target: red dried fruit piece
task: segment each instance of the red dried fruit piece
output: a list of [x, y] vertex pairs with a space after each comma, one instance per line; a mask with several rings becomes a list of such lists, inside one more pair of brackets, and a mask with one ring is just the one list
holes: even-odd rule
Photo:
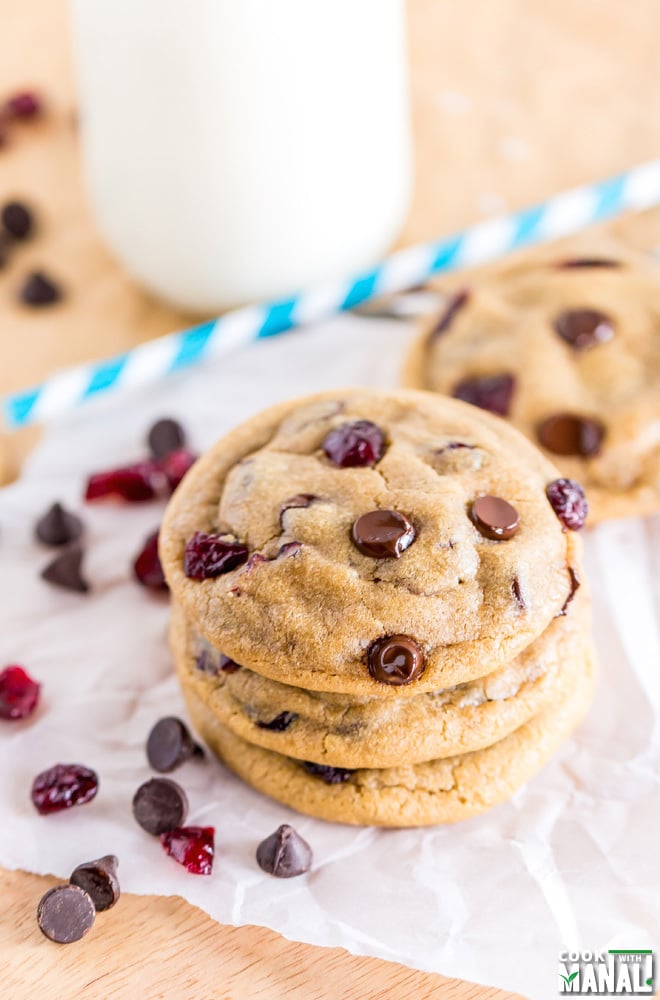
[[133, 565], [134, 574], [140, 584], [150, 589], [163, 591], [169, 589], [167, 584], [159, 557], [158, 548], [159, 532], [157, 531], [148, 536], [142, 549], [137, 556]]
[[197, 531], [186, 544], [184, 555], [184, 571], [187, 577], [198, 580], [213, 578], [228, 572], [245, 562], [248, 557], [248, 550], [247, 546], [237, 542], [228, 541], [221, 536]]
[[40, 684], [32, 679], [22, 667], [17, 665], [10, 665], [0, 672], [0, 718], [15, 720], [27, 718], [35, 710], [39, 698]]
[[58, 764], [40, 773], [34, 780], [31, 792], [31, 799], [38, 812], [42, 815], [46, 815], [64, 810], [73, 806], [85, 804], [94, 798], [98, 790], [98, 777], [94, 771], [82, 765], [76, 764]]
[[42, 112], [43, 108], [42, 102], [40, 97], [35, 91], [24, 91], [13, 94], [6, 102], [6, 110], [10, 117], [24, 119], [37, 117]]
[[88, 480], [85, 492], [85, 500], [91, 501], [113, 497], [118, 498], [130, 503], [147, 501], [159, 496], [166, 496], [170, 491], [167, 477], [157, 461], [146, 461], [109, 470], [91, 475]]
[[380, 428], [371, 421], [362, 420], [343, 424], [329, 432], [324, 439], [322, 446], [327, 457], [338, 467], [356, 467], [371, 466], [377, 463], [382, 456], [384, 449], [384, 435]]
[[556, 515], [564, 527], [570, 530], [578, 530], [584, 526], [588, 512], [588, 503], [581, 485], [577, 481], [567, 478], [560, 478], [549, 483], [546, 489], [546, 495]]
[[198, 456], [194, 454], [186, 449], [180, 449], [170, 453], [158, 461], [158, 465], [166, 477], [170, 492], [174, 492], [188, 471], [196, 461]]
[[189, 826], [176, 828], [160, 835], [161, 842], [166, 853], [193, 874], [210, 875], [212, 871], [214, 852], [214, 827]]

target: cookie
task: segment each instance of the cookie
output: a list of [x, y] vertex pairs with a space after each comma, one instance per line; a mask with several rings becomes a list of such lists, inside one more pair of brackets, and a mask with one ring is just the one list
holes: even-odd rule
[[593, 663], [588, 656], [575, 674], [570, 691], [502, 740], [487, 748], [463, 755], [392, 768], [348, 770], [312, 766], [247, 742], [223, 725], [190, 687], [184, 692], [193, 723], [208, 745], [228, 767], [255, 789], [301, 812], [327, 820], [358, 825], [410, 827], [458, 821], [476, 815], [507, 799], [539, 770], [582, 719], [591, 697], [593, 682]]
[[209, 451], [187, 475], [168, 505], [160, 535], [160, 555], [171, 591], [191, 626], [232, 660], [274, 680], [311, 690], [398, 698], [466, 683], [509, 662], [546, 629], [573, 594], [574, 570], [579, 574], [580, 544], [574, 532], [566, 531], [545, 494], [558, 471], [514, 429], [472, 406], [429, 393], [354, 389], [310, 397], [275, 406], [234, 430]]
[[660, 508], [660, 267], [654, 259], [608, 244], [602, 249], [581, 247], [575, 256], [545, 254], [529, 262], [521, 261], [452, 296], [441, 314], [426, 321], [406, 363], [405, 384], [454, 396], [503, 415], [555, 461], [564, 475], [579, 480], [589, 496], [591, 522], [618, 516], [644, 515]]
[[470, 752], [491, 745], [517, 729], [550, 702], [569, 692], [589, 650], [589, 598], [583, 586], [564, 616], [559, 617], [511, 663], [479, 679], [445, 690], [421, 693], [412, 698], [388, 699], [307, 691], [263, 677], [224, 658], [188, 626], [179, 608], [173, 607], [171, 642], [182, 688], [200, 699], [221, 724], [249, 743], [292, 757], [343, 768], [378, 768], [409, 764]]

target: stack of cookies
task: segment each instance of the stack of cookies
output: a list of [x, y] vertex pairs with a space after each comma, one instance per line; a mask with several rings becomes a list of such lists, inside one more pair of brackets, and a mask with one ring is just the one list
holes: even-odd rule
[[173, 600], [171, 638], [177, 669], [193, 723], [204, 740], [228, 766], [253, 787], [304, 813], [344, 823], [413, 826], [452, 821], [474, 815], [505, 799], [537, 771], [582, 718], [591, 697], [593, 675], [588, 596], [583, 581], [579, 529], [587, 511], [578, 483], [562, 478], [534, 446], [506, 423], [466, 403], [415, 390], [355, 390], [310, 397], [275, 406], [233, 431], [199, 461], [171, 499], [161, 531], [160, 552]]
[[571, 250], [560, 253], [554, 248], [497, 269], [495, 274], [472, 283], [450, 297], [442, 313], [426, 322], [408, 358], [405, 380], [411, 386], [452, 395], [507, 418], [558, 464], [563, 474], [578, 479], [588, 491], [591, 522], [618, 516], [644, 515], [660, 509], [660, 267], [657, 259], [602, 240], [581, 243]]

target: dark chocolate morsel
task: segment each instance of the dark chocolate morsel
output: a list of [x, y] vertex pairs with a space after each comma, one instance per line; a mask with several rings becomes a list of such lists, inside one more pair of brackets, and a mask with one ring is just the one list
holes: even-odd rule
[[58, 285], [42, 272], [35, 271], [26, 278], [20, 292], [20, 298], [25, 304], [37, 307], [41, 307], [53, 304], [62, 298], [62, 291]]
[[294, 877], [303, 874], [309, 870], [312, 860], [312, 852], [310, 846], [296, 831], [293, 827], [283, 824], [272, 834], [259, 844], [256, 853], [257, 862], [262, 870], [277, 877], [284, 878]]
[[78, 941], [87, 934], [94, 924], [96, 912], [93, 900], [85, 890], [76, 885], [65, 884], [53, 887], [43, 895], [38, 905], [37, 914], [38, 924], [43, 934], [52, 941], [66, 944]]
[[184, 722], [176, 717], [164, 717], [154, 725], [148, 736], [146, 750], [149, 763], [153, 769], [161, 773], [167, 773], [174, 770], [194, 755], [203, 755], [201, 748], [196, 744]]
[[549, 416], [537, 426], [537, 436], [541, 445], [549, 451], [555, 454], [570, 456], [593, 457], [599, 453], [605, 433], [605, 427], [599, 420], [580, 416], [570, 413], [560, 413]]
[[35, 526], [35, 533], [38, 540], [44, 544], [55, 547], [67, 544], [77, 540], [83, 533], [83, 524], [81, 519], [64, 508], [59, 502], [55, 502], [37, 522]]
[[153, 458], [157, 460], [163, 459], [172, 453], [185, 448], [187, 442], [185, 430], [179, 422], [172, 418], [162, 418], [152, 425], [148, 433], [147, 442]]
[[525, 610], [527, 606], [524, 595], [522, 591], [519, 578], [515, 576], [512, 582], [512, 592], [517, 604], [521, 609]]
[[100, 912], [110, 908], [118, 901], [120, 894], [120, 888], [117, 876], [118, 858], [114, 855], [107, 855], [98, 859], [78, 865], [74, 870], [69, 879], [70, 883], [79, 887], [86, 891], [93, 901], [96, 911]]
[[605, 314], [593, 309], [584, 308], [566, 311], [558, 315], [554, 321], [554, 328], [557, 333], [565, 342], [578, 351], [587, 349], [608, 341], [614, 336], [614, 327], [610, 318]]
[[34, 223], [32, 212], [24, 203], [17, 201], [12, 201], [5, 204], [2, 209], [1, 215], [1, 219], [4, 229], [9, 236], [16, 240], [22, 240], [27, 238], [32, 234]]
[[575, 570], [571, 566], [567, 566], [570, 583], [570, 591], [562, 607], [555, 617], [560, 617], [566, 615], [568, 606], [572, 601], [580, 586], [580, 580]]
[[154, 778], [142, 784], [135, 793], [132, 804], [133, 814], [139, 825], [147, 832], [153, 835], [157, 835], [179, 827], [184, 824], [188, 809], [187, 797], [183, 789], [173, 780], [165, 778]]
[[443, 312], [439, 316], [428, 334], [428, 340], [431, 341], [448, 331], [452, 324], [457, 314], [469, 303], [470, 293], [469, 289], [461, 289], [450, 297]]
[[90, 588], [82, 573], [82, 562], [84, 553], [81, 545], [74, 543], [66, 548], [51, 562], [45, 567], [41, 574], [42, 578], [46, 581], [61, 588], [81, 593], [88, 592]]
[[354, 544], [362, 554], [375, 558], [399, 558], [415, 539], [416, 535], [414, 526], [404, 515], [394, 510], [374, 510], [359, 517], [352, 526], [351, 537]]
[[509, 415], [516, 382], [515, 377], [508, 373], [490, 375], [465, 377], [455, 386], [452, 392], [453, 397], [488, 411], [504, 417]]
[[342, 768], [319, 764], [312, 762], [302, 762], [302, 765], [308, 774], [321, 779], [324, 783], [332, 785], [343, 783], [349, 780], [355, 769]]
[[377, 682], [395, 686], [402, 686], [414, 682], [423, 674], [425, 667], [424, 655], [421, 648], [414, 639], [404, 635], [395, 635], [383, 637], [373, 642], [369, 648], [367, 657], [369, 673]]
[[470, 515], [471, 519], [481, 534], [488, 539], [497, 540], [509, 540], [516, 532], [519, 525], [519, 516], [515, 508], [504, 499], [493, 496], [483, 496], [477, 498], [473, 503], [470, 509]]
[[617, 260], [608, 258], [584, 257], [586, 258], [577, 258], [569, 259], [559, 262], [557, 266], [562, 269], [599, 268], [617, 268], [621, 266], [621, 262]]
[[268, 722], [260, 721], [255, 722], [258, 728], [275, 732], [282, 732], [288, 729], [291, 724], [298, 718], [298, 714], [284, 710]]

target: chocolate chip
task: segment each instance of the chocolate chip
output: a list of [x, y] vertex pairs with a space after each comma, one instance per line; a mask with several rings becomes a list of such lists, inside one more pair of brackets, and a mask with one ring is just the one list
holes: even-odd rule
[[234, 673], [241, 669], [240, 665], [230, 658], [223, 654], [220, 654], [219, 661], [219, 670], [229, 674]]
[[557, 266], [562, 269], [585, 268], [617, 268], [621, 266], [621, 262], [615, 259], [601, 258], [577, 258], [560, 261]]
[[154, 725], [148, 736], [146, 750], [149, 763], [152, 768], [161, 773], [171, 772], [193, 756], [203, 756], [203, 751], [195, 742], [183, 721], [176, 717], [164, 717]]
[[312, 852], [308, 843], [290, 825], [284, 824], [258, 845], [256, 853], [256, 860], [262, 870], [277, 877], [284, 878], [294, 877], [305, 873], [309, 870], [312, 860]]
[[416, 680], [423, 674], [425, 667], [424, 655], [419, 645], [410, 637], [404, 635], [385, 636], [377, 640], [368, 649], [368, 667], [370, 675], [378, 682], [394, 686], [401, 686], [406, 685]]
[[180, 827], [185, 821], [188, 809], [188, 801], [184, 791], [174, 780], [163, 778], [153, 778], [141, 785], [135, 793], [132, 803], [133, 814], [139, 825], [147, 832], [154, 836]]
[[320, 779], [325, 783], [331, 785], [343, 783], [349, 780], [354, 772], [354, 769], [341, 768], [309, 762], [302, 762], [303, 768], [311, 775]]
[[283, 502], [281, 506], [279, 518], [281, 528], [284, 528], [284, 515], [288, 509], [294, 509], [307, 508], [315, 501], [320, 498], [314, 494], [303, 493], [294, 495]]
[[519, 607], [524, 610], [528, 607], [521, 589], [519, 578], [515, 576], [512, 582], [512, 593]]
[[291, 724], [298, 718], [298, 714], [289, 711], [285, 711], [280, 713], [269, 722], [257, 721], [256, 724], [258, 728], [275, 732], [282, 732], [288, 729]]
[[42, 272], [36, 271], [27, 276], [18, 296], [24, 303], [35, 307], [47, 306], [56, 302], [62, 298], [62, 292], [58, 285]]
[[569, 413], [560, 413], [548, 417], [537, 426], [537, 436], [541, 445], [552, 453], [562, 455], [575, 455], [585, 457], [593, 457], [599, 453], [605, 433], [605, 426], [597, 419], [582, 417]]
[[489, 495], [477, 498], [473, 503], [470, 510], [471, 519], [481, 534], [486, 538], [493, 540], [509, 540], [516, 532], [519, 525], [519, 516], [515, 508], [504, 499]]
[[196, 665], [198, 669], [204, 672], [216, 675], [222, 673], [232, 674], [241, 669], [241, 666], [231, 659], [223, 654], [218, 652], [210, 647], [199, 650], [196, 659]]
[[504, 417], [509, 415], [515, 384], [515, 377], [508, 373], [492, 375], [468, 377], [461, 380], [455, 387], [452, 393], [453, 397]]
[[11, 201], [4, 205], [2, 209], [1, 216], [2, 225], [7, 233], [15, 240], [23, 240], [30, 236], [33, 229], [33, 219], [32, 214], [27, 206], [21, 202], [17, 201]]
[[64, 545], [77, 540], [83, 533], [83, 524], [81, 519], [64, 508], [59, 502], [55, 502], [37, 522], [35, 526], [35, 533], [38, 540], [46, 545], [56, 547]]
[[428, 340], [431, 341], [443, 334], [450, 328], [456, 316], [467, 304], [470, 298], [470, 293], [468, 289], [462, 289], [450, 297], [443, 312], [440, 315], [431, 330], [428, 336]]
[[362, 554], [375, 558], [399, 558], [415, 539], [416, 535], [415, 529], [409, 520], [402, 514], [394, 510], [374, 510], [359, 517], [352, 526], [351, 537], [354, 544]]
[[153, 457], [157, 460], [163, 459], [172, 453], [185, 448], [187, 442], [185, 430], [179, 422], [172, 418], [163, 418], [154, 423], [149, 431], [147, 441]]
[[611, 319], [606, 315], [596, 310], [590, 309], [578, 309], [564, 312], [557, 316], [554, 322], [555, 331], [563, 340], [576, 350], [581, 351], [608, 341], [614, 336], [614, 329]]
[[50, 563], [46, 566], [41, 575], [44, 580], [61, 588], [81, 593], [88, 592], [90, 588], [88, 583], [82, 575], [82, 561], [84, 553], [82, 546], [75, 543], [70, 545]]
[[117, 876], [118, 858], [113, 855], [107, 855], [98, 859], [80, 864], [73, 871], [69, 879], [70, 883], [79, 887], [87, 892], [94, 904], [97, 913], [111, 908], [118, 901], [120, 894], [120, 888]]
[[42, 933], [53, 942], [66, 944], [78, 941], [87, 934], [94, 924], [96, 911], [93, 900], [85, 890], [75, 885], [60, 885], [52, 888], [43, 895], [38, 905], [37, 920]]
[[567, 613], [567, 608], [572, 601], [580, 586], [581, 582], [576, 572], [572, 567], [567, 566], [570, 582], [570, 591], [562, 607], [555, 617], [565, 616]]

